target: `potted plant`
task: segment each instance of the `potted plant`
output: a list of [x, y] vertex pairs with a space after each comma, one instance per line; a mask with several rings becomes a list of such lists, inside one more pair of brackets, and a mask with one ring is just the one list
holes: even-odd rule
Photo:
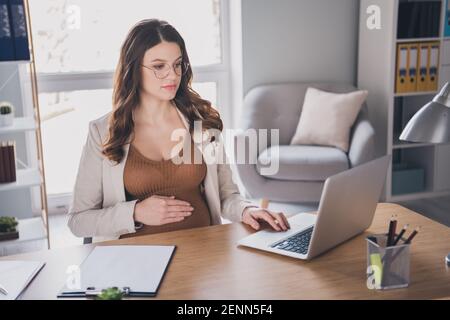
[[15, 239], [19, 238], [19, 234], [17, 228], [18, 223], [15, 217], [11, 217], [4, 216], [0, 217], [0, 241], [3, 240], [8, 240]]
[[123, 293], [116, 287], [113, 287], [102, 290], [102, 292], [98, 295], [97, 295], [95, 299], [98, 300], [122, 300], [123, 296]]
[[14, 118], [14, 108], [12, 104], [8, 102], [0, 102], [0, 127], [10, 126], [13, 124]]

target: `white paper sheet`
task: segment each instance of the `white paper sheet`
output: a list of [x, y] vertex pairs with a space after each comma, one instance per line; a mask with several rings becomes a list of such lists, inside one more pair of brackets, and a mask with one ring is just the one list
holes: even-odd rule
[[15, 300], [21, 293], [34, 277], [41, 269], [45, 263], [42, 262], [32, 261], [0, 261], [0, 284], [8, 291], [7, 295], [0, 293], [0, 300]]

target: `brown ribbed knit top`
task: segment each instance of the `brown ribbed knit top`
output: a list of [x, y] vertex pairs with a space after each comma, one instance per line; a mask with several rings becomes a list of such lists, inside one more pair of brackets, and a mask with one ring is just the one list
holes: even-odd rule
[[[120, 236], [123, 238], [141, 235], [157, 233], [212, 225], [211, 224], [210, 212], [204, 195], [201, 191], [200, 186], [206, 175], [207, 167], [203, 160], [201, 164], [193, 164], [194, 145], [192, 142], [191, 147], [191, 163], [174, 164], [171, 159], [157, 161], [147, 158], [142, 154], [131, 143], [124, 170], [124, 182], [126, 198], [129, 201], [136, 199], [142, 200], [153, 195], [169, 196], [174, 195], [175, 199], [182, 200], [189, 202], [193, 207], [192, 215], [179, 222], [156, 226], [151, 226], [145, 225], [134, 233]], [[178, 155], [183, 155], [182, 150]]]

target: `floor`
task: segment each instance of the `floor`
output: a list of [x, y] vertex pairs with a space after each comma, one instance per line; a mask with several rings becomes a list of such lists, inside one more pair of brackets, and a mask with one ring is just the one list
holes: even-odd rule
[[[429, 218], [450, 227], [450, 196], [445, 197], [417, 200], [398, 203]], [[67, 215], [61, 214], [49, 216], [50, 236], [51, 248], [59, 248], [83, 244], [81, 239], [73, 236], [67, 226]], [[313, 211], [317, 210], [317, 204], [314, 203], [304, 204], [269, 202], [269, 210], [280, 211], [290, 215], [295, 213]], [[26, 252], [45, 249], [45, 243], [41, 242], [29, 242], [20, 247], [16, 247], [10, 250], [0, 252], [0, 255], [9, 255]], [[256, 199], [254, 199], [255, 204], [260, 202]]]

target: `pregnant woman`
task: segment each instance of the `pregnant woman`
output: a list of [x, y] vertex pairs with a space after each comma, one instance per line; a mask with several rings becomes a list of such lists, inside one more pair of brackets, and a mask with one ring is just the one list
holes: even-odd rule
[[[200, 143], [194, 139], [194, 122], [200, 121], [202, 130], [222, 131], [223, 127], [219, 113], [208, 101], [201, 98], [191, 87], [193, 75], [184, 41], [178, 32], [167, 22], [149, 18], [138, 23], [130, 30], [122, 46], [114, 81], [113, 104], [112, 111], [100, 118], [90, 122], [87, 140], [82, 153], [69, 214], [69, 227], [75, 236], [91, 238], [97, 241], [221, 224], [221, 217], [236, 222], [243, 222], [259, 230], [261, 220], [266, 221], [274, 230], [285, 231], [290, 227], [283, 213], [270, 211], [253, 205], [242, 197], [232, 179], [232, 173], [227, 163], [210, 163], [195, 154], [207, 145], [216, 149], [213, 154], [225, 153], [219, 139], [200, 139]], [[181, 141], [173, 141], [173, 132], [187, 132], [181, 136]], [[184, 147], [178, 152], [180, 144]]]

